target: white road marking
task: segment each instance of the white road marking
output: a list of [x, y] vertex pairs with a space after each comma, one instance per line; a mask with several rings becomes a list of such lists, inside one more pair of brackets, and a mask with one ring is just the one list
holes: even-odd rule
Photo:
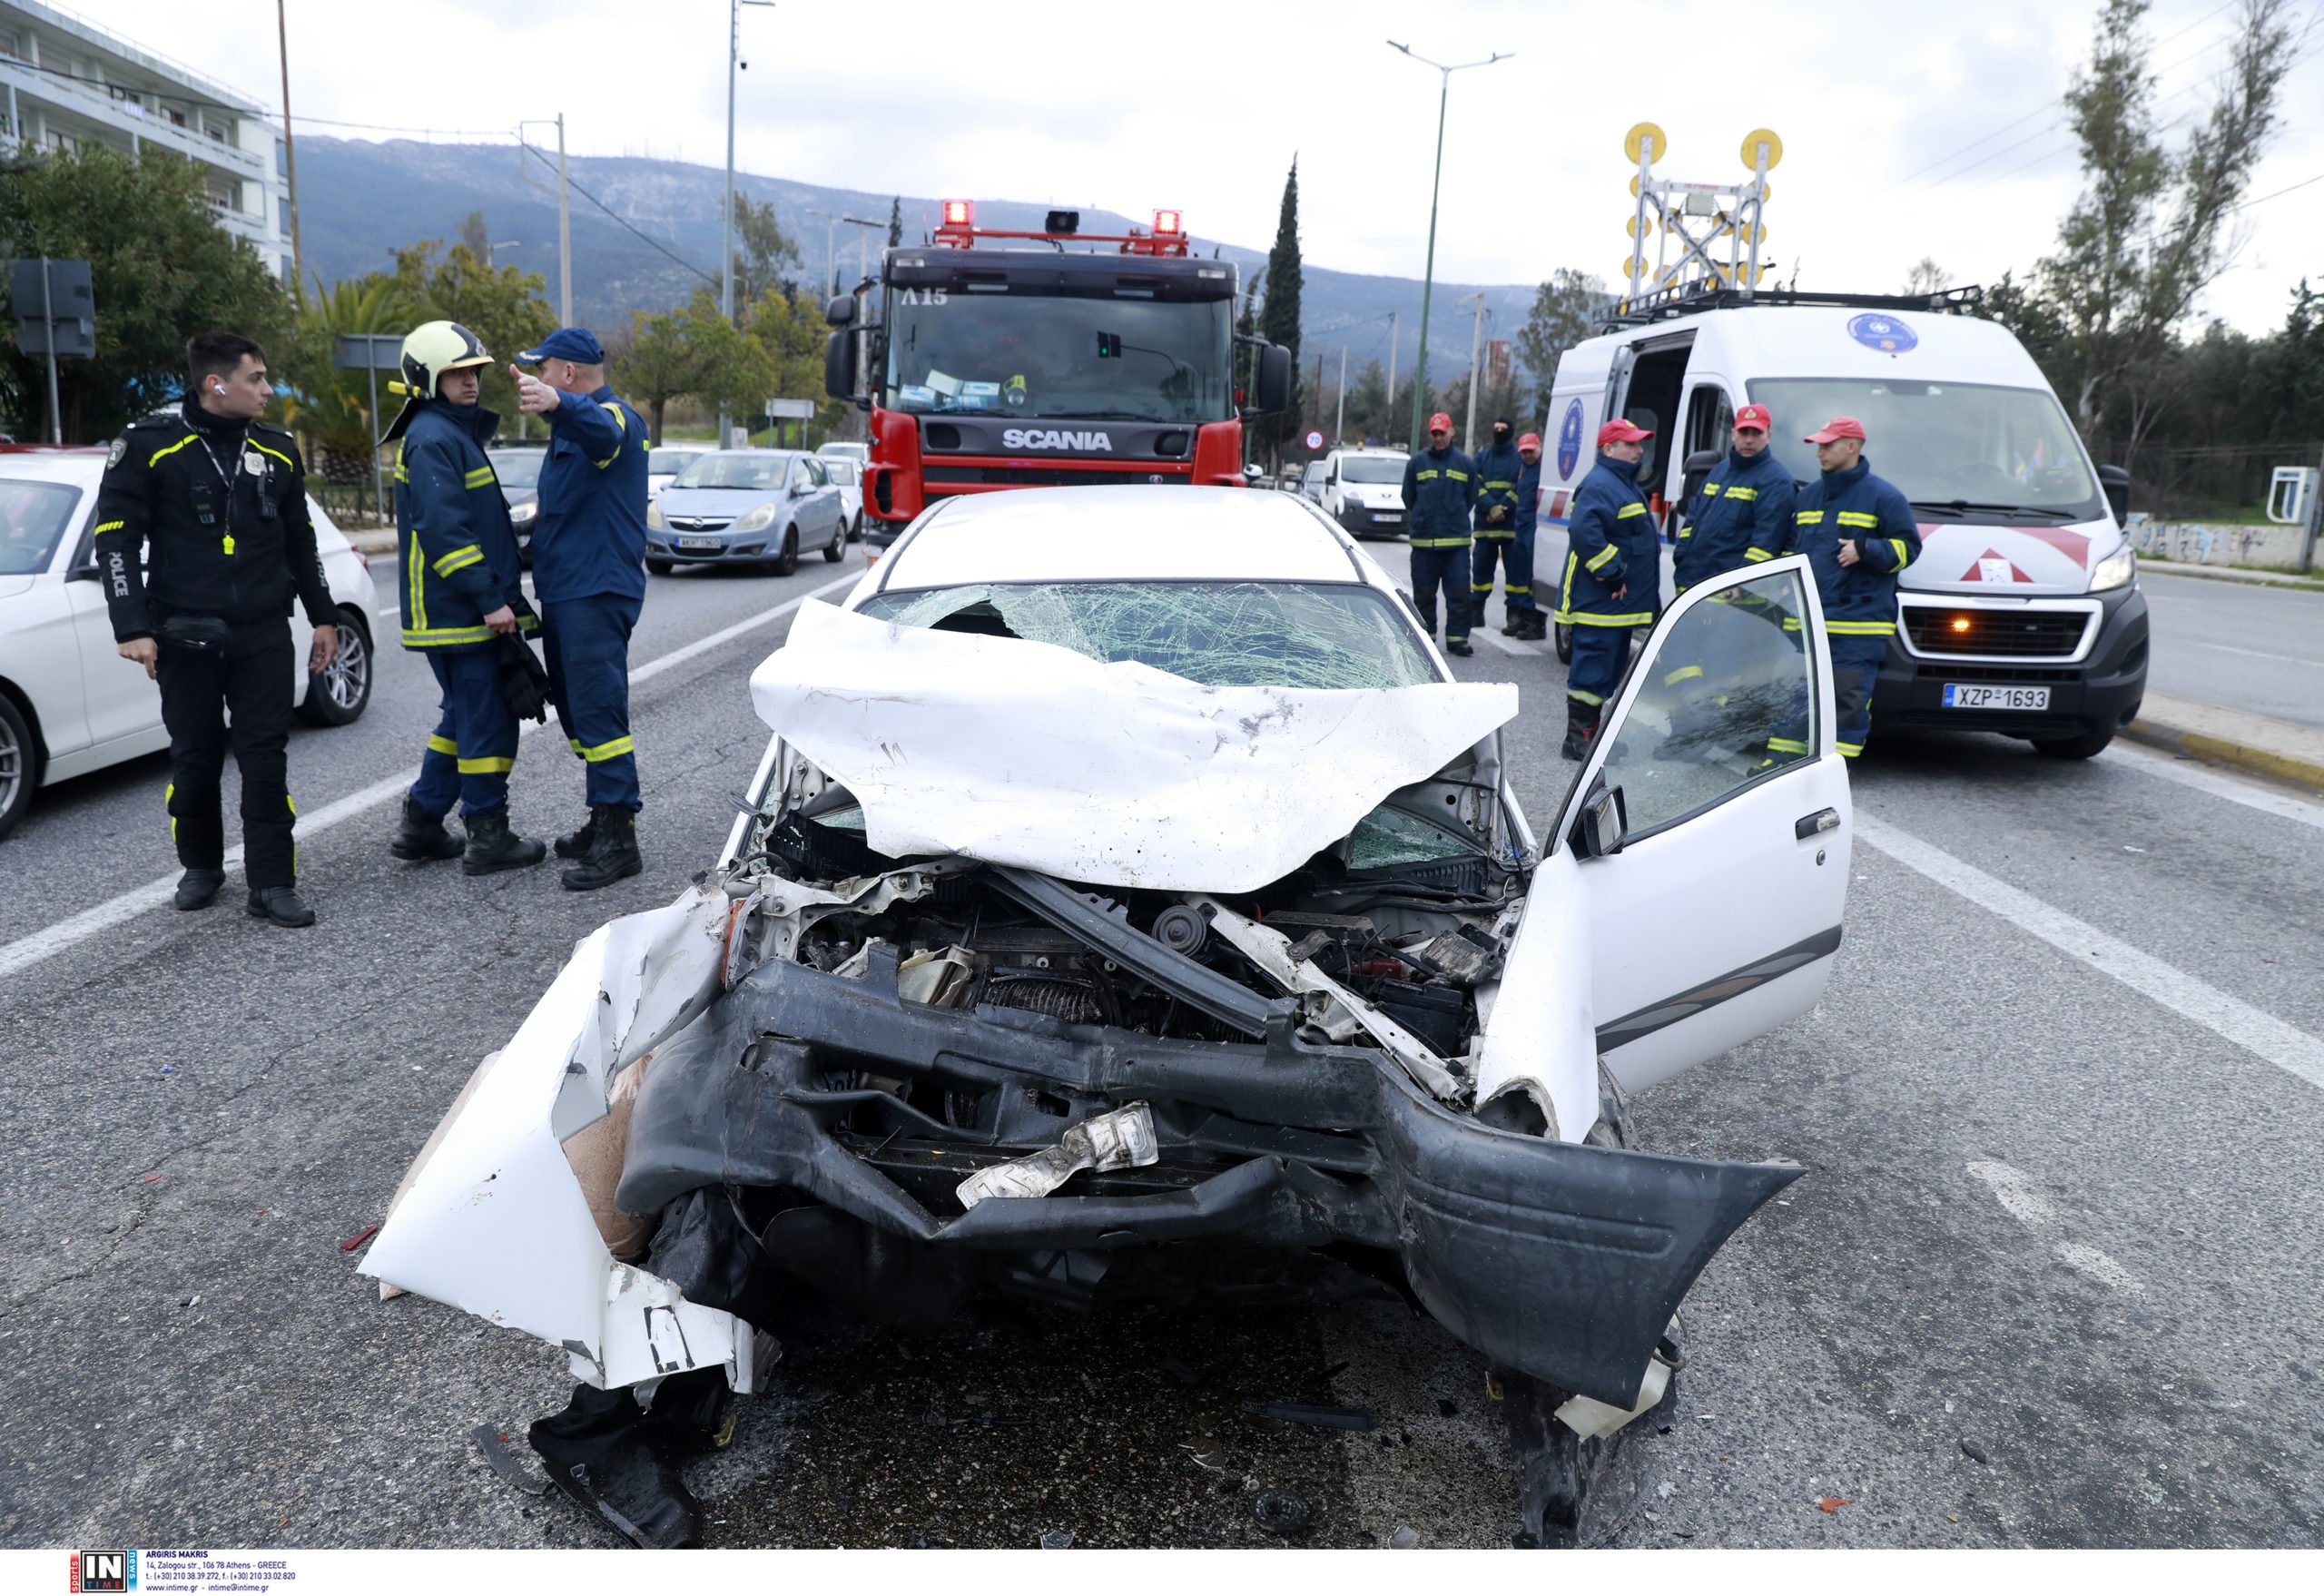
[[[0, 979], [28, 968], [172, 899], [178, 876], [172, 872], [0, 947]], [[637, 685], [793, 612], [812, 598], [821, 598], [859, 581], [862, 571], [856, 570], [631, 670], [629, 682]], [[413, 777], [409, 770], [342, 797], [299, 818], [298, 832], [304, 841], [408, 791]], [[222, 863], [229, 871], [242, 862], [243, 849], [238, 844], [226, 852]], [[554, 719], [547, 723], [521, 722], [520, 737], [556, 725]]]
[[2030, 1176], [2004, 1163], [1981, 1161], [1966, 1165], [1967, 1171], [1986, 1184], [1998, 1202], [2015, 1217], [2031, 1227], [2048, 1222], [2054, 1216], [2049, 1203], [2034, 1190]]
[[2198, 640], [2194, 645], [2245, 656], [2323, 668], [2324, 661], [2299, 657]]
[[2324, 831], [2324, 806], [2160, 751], [2118, 742], [2099, 756], [2099, 761], [2126, 764], [2150, 774], [2281, 818]]
[[2324, 1042], [1905, 832], [1858, 812], [1856, 820], [1858, 838], [1874, 848], [2046, 942], [2072, 959], [2115, 979], [2159, 1004], [2313, 1086], [2324, 1089]]
[[400, 619], [401, 611], [399, 605], [380, 607], [375, 611], [375, 619]]
[[2134, 1295], [2143, 1290], [2142, 1283], [2121, 1264], [2102, 1250], [2077, 1243], [2062, 1243], [2053, 1247], [2054, 1255], [2078, 1271], [2120, 1291]]

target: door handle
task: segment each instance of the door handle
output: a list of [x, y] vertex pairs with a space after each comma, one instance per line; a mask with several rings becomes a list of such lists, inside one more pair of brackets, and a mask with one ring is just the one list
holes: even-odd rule
[[1795, 837], [1803, 841], [1838, 829], [1841, 823], [1836, 808], [1827, 808], [1800, 819], [1795, 824]]

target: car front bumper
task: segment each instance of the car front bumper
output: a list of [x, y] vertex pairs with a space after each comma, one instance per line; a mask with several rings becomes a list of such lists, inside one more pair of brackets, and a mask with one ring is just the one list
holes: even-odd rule
[[[675, 534], [657, 530], [648, 532], [647, 557], [679, 563], [716, 563], [724, 561], [751, 561], [774, 558], [780, 552], [780, 533], [771, 528], [752, 533]], [[679, 537], [715, 541], [715, 547], [681, 547], [676, 541]]]
[[[2144, 596], [2134, 583], [2098, 595], [2099, 618], [2095, 635], [2078, 661], [2033, 657], [2018, 660], [1979, 658], [1957, 660], [1913, 655], [1900, 636], [1890, 639], [1872, 702], [1872, 724], [1996, 732], [2026, 738], [2069, 738], [2123, 727], [2135, 716], [2143, 698], [2149, 658], [2149, 610]], [[1945, 706], [1945, 687], [1949, 683], [2047, 685], [2050, 704], [2046, 711], [1961, 710]]]
[[1343, 507], [1336, 518], [1344, 529], [1359, 537], [1391, 537], [1403, 536], [1410, 517], [1403, 508], [1382, 509], [1351, 505]]

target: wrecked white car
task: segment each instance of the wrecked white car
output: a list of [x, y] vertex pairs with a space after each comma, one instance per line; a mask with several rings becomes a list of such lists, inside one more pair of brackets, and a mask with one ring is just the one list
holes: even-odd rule
[[[1839, 941], [1852, 831], [1814, 584], [1790, 557], [1691, 587], [1654, 628], [1549, 829], [1534, 831], [1510, 784], [1500, 729], [1519, 712], [1515, 686], [1455, 681], [1388, 577], [1332, 522], [1293, 496], [1160, 487], [1045, 490], [948, 499], [919, 519], [840, 607], [810, 603], [750, 685], [774, 737], [717, 866], [674, 905], [596, 932], [423, 1149], [365, 1264], [369, 1273], [566, 1347], [577, 1378], [638, 1412], [620, 1388], [708, 1369], [741, 1391], [755, 1382], [753, 1326], [803, 1286], [886, 1322], [940, 1321], [987, 1289], [1094, 1301], [1233, 1258], [1324, 1249], [1395, 1281], [1505, 1374], [1530, 1520], [1546, 1541], [1572, 1523], [1593, 1444], [1665, 1391], [1675, 1310], [1709, 1256], [1797, 1168], [1665, 1157], [1630, 1148], [1623, 1097], [1805, 1012], [1819, 995]], [[646, 1544], [684, 1539], [685, 1513], [608, 1484], [614, 1463], [543, 1450], [579, 1495]]]

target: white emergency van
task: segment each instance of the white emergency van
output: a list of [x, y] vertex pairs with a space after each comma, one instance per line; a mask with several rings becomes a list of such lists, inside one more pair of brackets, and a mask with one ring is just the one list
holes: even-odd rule
[[[1648, 302], [1561, 357], [1546, 410], [1540, 514], [1543, 528], [1562, 527], [1602, 421], [1620, 415], [1654, 432], [1639, 475], [1665, 526], [1728, 448], [1733, 412], [1747, 401], [1768, 406], [1774, 419], [1771, 448], [1803, 485], [1818, 476], [1814, 448], [1801, 439], [1837, 414], [1856, 417], [1866, 428], [1866, 460], [1912, 501], [1925, 547], [1900, 580], [1898, 625], [1873, 699], [1873, 726], [1928, 725], [2005, 733], [2062, 757], [2091, 757], [2135, 716], [2144, 693], [2149, 618], [2125, 534], [2129, 478], [2117, 468], [2096, 468], [2035, 361], [2005, 328], [1979, 315], [1976, 290], [1907, 298], [1717, 291]], [[1537, 561], [1537, 582], [1555, 584], [1564, 564], [1553, 544]]]
[[1409, 457], [1402, 451], [1361, 448], [1334, 450], [1323, 459], [1323, 474], [1317, 491], [1317, 502], [1343, 528], [1357, 537], [1403, 537], [1406, 527], [1406, 511], [1401, 490]]

